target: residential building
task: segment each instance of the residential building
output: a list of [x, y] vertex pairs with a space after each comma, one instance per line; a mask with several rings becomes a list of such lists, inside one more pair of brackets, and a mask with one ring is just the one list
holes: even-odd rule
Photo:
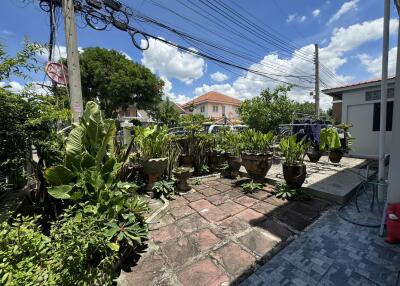
[[[379, 79], [328, 89], [321, 91], [333, 98], [333, 116], [337, 121], [353, 125], [350, 131], [355, 140], [354, 140], [350, 154], [359, 157], [374, 158], [378, 157], [379, 140], [381, 80]], [[387, 105], [386, 128], [385, 153], [390, 153], [393, 117], [393, 103], [395, 78], [393, 77], [388, 79]]]
[[235, 98], [219, 93], [220, 92], [211, 91], [196, 98], [186, 103], [181, 107], [187, 112], [191, 112], [191, 107], [194, 107], [193, 114], [201, 114], [208, 118], [215, 119], [219, 119], [225, 116], [229, 119], [239, 119], [239, 112], [238, 110], [242, 102]]

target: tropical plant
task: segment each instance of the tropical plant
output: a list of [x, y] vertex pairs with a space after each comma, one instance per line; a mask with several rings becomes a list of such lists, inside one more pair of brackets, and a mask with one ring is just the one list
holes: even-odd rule
[[267, 132], [269, 133], [265, 134], [261, 132], [250, 129], [245, 129], [240, 135], [241, 146], [242, 150], [244, 150], [257, 153], [265, 153], [271, 151], [271, 145], [274, 140], [275, 140], [275, 137], [272, 132]]
[[144, 159], [159, 158], [166, 157], [167, 153], [167, 146], [170, 140], [167, 127], [158, 128], [158, 126], [154, 125], [153, 126], [145, 127], [138, 126], [134, 127], [134, 132], [135, 136], [134, 141], [136, 150], [140, 158]]
[[263, 188], [263, 184], [254, 182], [253, 180], [249, 180], [251, 181], [242, 184], [241, 186], [247, 194], [248, 193], [252, 193], [262, 189]]
[[289, 166], [299, 165], [303, 165], [304, 158], [308, 149], [310, 145], [306, 140], [306, 138], [304, 138], [298, 142], [297, 141], [297, 135], [294, 135], [287, 138], [282, 139], [280, 145], [279, 144], [279, 149], [285, 159], [285, 164]]
[[290, 188], [284, 181], [279, 181], [275, 186], [275, 190], [274, 195], [278, 198], [286, 200], [309, 200], [311, 197], [307, 192], [306, 190], [302, 188], [294, 189]]
[[180, 145], [175, 140], [171, 138], [168, 143], [166, 147], [167, 148], [166, 155], [168, 159], [167, 176], [167, 177], [170, 181], [172, 178], [172, 170], [179, 166], [179, 158], [182, 152], [182, 149]]
[[225, 133], [225, 145], [224, 149], [228, 152], [235, 156], [240, 156], [243, 146], [242, 138], [242, 134], [238, 132], [229, 131]]
[[320, 133], [320, 145], [319, 147], [321, 151], [328, 150], [334, 150], [341, 149], [341, 144], [339, 134], [336, 128], [330, 127], [328, 128], [323, 128]]
[[155, 194], [159, 197], [163, 196], [164, 197], [167, 199], [168, 199], [172, 198], [175, 194], [175, 182], [173, 181], [168, 181], [162, 180], [155, 183], [152, 189]]

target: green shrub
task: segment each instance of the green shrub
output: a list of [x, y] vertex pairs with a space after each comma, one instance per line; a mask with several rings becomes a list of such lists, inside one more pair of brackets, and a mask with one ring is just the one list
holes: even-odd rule
[[241, 186], [247, 194], [248, 193], [252, 193], [262, 189], [263, 188], [263, 184], [259, 183], [255, 183], [252, 179], [251, 181], [244, 183]]
[[272, 132], [269, 132], [265, 134], [261, 132], [249, 129], [245, 129], [241, 134], [241, 136], [240, 141], [242, 145], [242, 149], [248, 151], [252, 152], [265, 153], [271, 151], [271, 146], [272, 142], [276, 139]]
[[279, 146], [279, 150], [283, 153], [282, 154], [285, 159], [285, 164], [290, 166], [297, 165], [302, 165], [306, 154], [306, 152], [310, 145], [306, 140], [304, 137], [301, 141], [297, 142], [297, 135], [293, 135], [293, 136], [286, 138], [282, 139], [282, 140]]
[[171, 198], [175, 193], [175, 183], [174, 181], [170, 181], [160, 180], [162, 181], [157, 181], [154, 185], [152, 189], [156, 196], [160, 197], [163, 196], [167, 199]]

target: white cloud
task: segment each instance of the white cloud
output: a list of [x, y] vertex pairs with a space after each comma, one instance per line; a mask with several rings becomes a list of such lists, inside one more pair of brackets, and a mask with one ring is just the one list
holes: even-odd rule
[[[324, 48], [320, 49], [320, 61], [336, 75], [336, 81], [321, 71], [321, 77], [328, 87], [332, 87], [336, 86], [342, 82], [349, 82], [352, 78], [351, 76], [338, 74], [336, 70], [347, 62], [346, 55], [367, 42], [380, 39], [383, 36], [381, 31], [383, 23], [383, 18], [357, 24], [344, 28], [335, 29], [328, 41], [328, 45]], [[262, 89], [269, 88], [275, 88], [279, 83], [251, 73], [246, 73], [234, 80], [232, 84], [218, 84], [210, 85], [204, 84], [194, 89], [194, 95], [199, 95], [209, 91], [214, 90], [241, 99], [251, 98], [258, 95]], [[305, 61], [302, 55], [307, 54], [313, 55], [314, 49], [314, 45], [307, 45], [296, 51], [290, 59], [281, 58], [276, 54], [272, 53], [265, 56], [261, 62], [251, 65], [249, 69], [256, 69], [263, 72], [272, 74], [277, 72], [272, 68], [278, 64], [281, 70], [285, 70], [287, 74], [292, 74], [307, 73], [311, 74], [315, 71], [312, 61]], [[310, 88], [308, 89], [294, 88], [288, 95], [295, 100], [301, 102], [313, 100], [310, 91], [313, 91], [313, 79], [310, 77], [309, 82], [299, 81], [297, 83]], [[331, 97], [321, 94], [320, 102], [323, 109], [328, 109], [331, 105]], [[392, 19], [390, 23], [391, 33], [397, 32], [396, 20]], [[294, 79], [289, 79], [281, 77], [276, 78], [296, 83]], [[322, 90], [326, 86], [321, 86]]]
[[27, 83], [26, 85], [20, 83], [16, 81], [12, 81], [10, 82], [0, 82], [0, 87], [7, 87], [7, 91], [8, 90], [14, 93], [18, 93], [24, 90], [34, 93], [43, 95], [49, 93], [49, 89], [43, 86], [50, 86], [51, 82], [50, 81], [46, 81], [42, 83], [34, 82]]
[[170, 100], [176, 103], [182, 104], [190, 100], [190, 98], [184, 95], [178, 94], [180, 95], [176, 95], [173, 91], [172, 93], [172, 83], [165, 77], [161, 77], [161, 78], [164, 82], [164, 86], [163, 90], [164, 94], [164, 98], [169, 97]]
[[320, 14], [320, 9], [315, 9], [312, 13], [312, 14], [314, 17], [318, 17]]
[[[67, 57], [67, 51], [65, 46], [62, 46], [56, 45], [53, 50], [53, 61], [58, 61], [61, 59], [66, 59]], [[48, 61], [49, 53], [50, 53], [48, 48], [47, 47], [43, 47], [38, 53], [39, 58], [45, 62]], [[83, 52], [83, 48], [82, 47], [78, 47], [79, 54]]]
[[292, 22], [296, 17], [296, 14], [292, 14], [290, 15], [289, 15], [286, 21], [288, 23]]
[[344, 15], [350, 11], [354, 9], [357, 9], [357, 7], [359, 0], [350, 0], [352, 1], [345, 2], [336, 13], [332, 16], [328, 22], [328, 24], [330, 24], [338, 20]]
[[296, 21], [300, 23], [304, 22], [307, 18], [307, 16], [297, 16], [297, 14], [291, 14], [291, 16], [290, 14], [286, 20], [287, 23], [290, 23], [296, 20]]
[[218, 82], [222, 82], [227, 80], [230, 78], [227, 75], [221, 72], [216, 72], [210, 75], [210, 76], [213, 81]]
[[197, 56], [179, 51], [176, 47], [173, 47], [154, 39], [149, 39], [149, 49], [143, 51], [143, 57], [141, 61], [143, 65], [144, 65], [154, 72], [159, 72], [160, 75], [168, 78], [173, 77], [187, 84], [191, 84], [193, 81], [202, 77], [204, 73], [205, 63], [203, 59]]
[[14, 35], [14, 32], [12, 32], [8, 30], [4, 29], [5, 30], [1, 30], [0, 33], [1, 34], [6, 35], [4, 36], [9, 36]]
[[[366, 67], [367, 71], [373, 75], [375, 77], [380, 78], [382, 74], [382, 55], [379, 56], [375, 58], [370, 56], [366, 54], [359, 54], [358, 57], [362, 64]], [[391, 76], [395, 75], [396, 68], [397, 52], [397, 47], [393, 47], [395, 48], [390, 49], [389, 53], [388, 64], [388, 72], [389, 76]]]
[[12, 82], [0, 82], [0, 87], [5, 88], [3, 87], [7, 87], [7, 91], [8, 90], [12, 92], [17, 93], [21, 91], [24, 87], [23, 85], [18, 82], [14, 81], [10, 81]]
[[125, 56], [128, 60], [132, 61], [133, 60], [131, 56], [129, 56], [126, 52], [122, 51], [118, 51]]

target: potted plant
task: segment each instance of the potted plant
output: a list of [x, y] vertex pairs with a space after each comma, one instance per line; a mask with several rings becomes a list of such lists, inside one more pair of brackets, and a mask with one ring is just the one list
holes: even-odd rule
[[248, 129], [241, 133], [241, 144], [244, 151], [241, 153], [242, 163], [251, 179], [257, 182], [262, 182], [269, 170], [272, 164], [272, 159], [273, 155], [271, 147], [271, 144], [276, 137], [270, 132], [266, 134], [256, 131]]
[[304, 138], [297, 143], [297, 136], [295, 135], [290, 137], [282, 139], [282, 140], [279, 146], [279, 149], [285, 159], [284, 163], [282, 164], [283, 168], [283, 172], [284, 178], [287, 184], [292, 188], [297, 189], [301, 187], [305, 180], [306, 176], [306, 166], [304, 163], [304, 158], [306, 154], [309, 144]]
[[226, 132], [227, 131], [222, 129], [218, 132], [212, 135], [212, 147], [208, 155], [209, 159], [210, 170], [211, 172], [215, 172], [220, 171], [220, 170], [226, 161], [226, 149], [225, 151], [226, 143], [225, 145], [226, 140], [225, 136]]
[[320, 150], [319, 145], [314, 145], [316, 146], [310, 146], [306, 153], [308, 158], [310, 162], [314, 163], [318, 162], [321, 157], [323, 153], [324, 152]]
[[190, 190], [191, 189], [187, 182], [187, 181], [192, 175], [194, 171], [194, 169], [193, 168], [183, 167], [178, 167], [173, 170], [173, 174], [175, 178], [176, 178], [178, 182], [177, 187], [178, 191], [182, 192], [186, 192]]
[[148, 182], [146, 190], [152, 190], [154, 184], [158, 179], [165, 171], [168, 165], [168, 160], [166, 152], [169, 139], [167, 133], [167, 129], [165, 128], [158, 129], [158, 126], [151, 126], [144, 128], [140, 126], [137, 126], [134, 128], [135, 132], [135, 147], [141, 162], [143, 169], [144, 174], [148, 176]]
[[339, 134], [336, 128], [331, 127], [329, 128], [325, 128], [321, 130], [320, 137], [320, 150], [329, 150], [329, 160], [333, 163], [339, 163], [341, 159], [347, 150], [346, 144], [342, 145]]
[[226, 149], [225, 157], [228, 168], [226, 173], [229, 178], [236, 178], [239, 174], [239, 170], [241, 166], [242, 162], [242, 160], [240, 156], [241, 149], [240, 138], [241, 133], [235, 132], [230, 131], [225, 133], [225, 139], [226, 137], [225, 146], [225, 151]]

